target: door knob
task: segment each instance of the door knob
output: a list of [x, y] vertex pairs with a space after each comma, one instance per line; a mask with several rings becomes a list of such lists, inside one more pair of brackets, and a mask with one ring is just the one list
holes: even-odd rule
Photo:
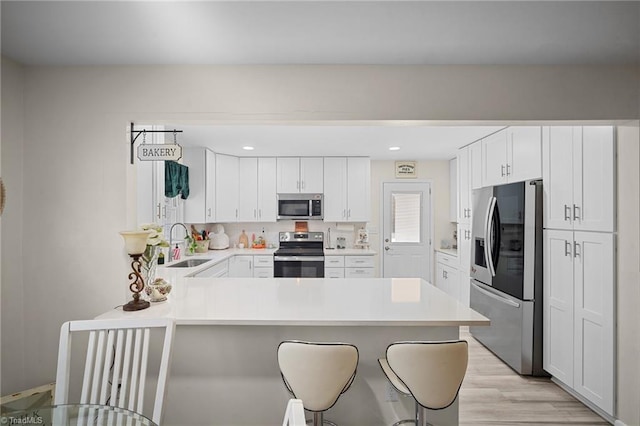
[[385, 246], [385, 250], [387, 251], [391, 249], [390, 248], [389, 246]]
[[387, 242], [388, 244], [389, 240], [388, 238], [384, 240], [386, 241], [384, 242]]

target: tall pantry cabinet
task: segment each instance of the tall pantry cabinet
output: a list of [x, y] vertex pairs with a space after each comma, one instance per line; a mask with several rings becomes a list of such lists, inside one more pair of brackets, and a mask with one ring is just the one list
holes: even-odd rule
[[614, 417], [615, 399], [615, 196], [615, 132], [612, 126], [562, 127], [543, 127], [544, 231], [544, 351], [543, 361], [545, 370], [589, 403], [606, 414]]

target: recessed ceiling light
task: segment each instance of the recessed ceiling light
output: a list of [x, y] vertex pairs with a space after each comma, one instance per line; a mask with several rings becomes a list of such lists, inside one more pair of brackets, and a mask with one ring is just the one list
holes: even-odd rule
[[249, 151], [254, 150], [254, 147], [250, 146], [245, 146], [244, 145], [243, 150], [245, 150]]
[[400, 147], [396, 146], [391, 146], [393, 147], [389, 147], [390, 152], [391, 151], [395, 151], [400, 150]]

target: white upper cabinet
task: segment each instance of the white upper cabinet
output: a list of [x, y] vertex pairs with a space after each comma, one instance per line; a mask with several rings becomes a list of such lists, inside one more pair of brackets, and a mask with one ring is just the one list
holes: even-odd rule
[[507, 154], [507, 130], [503, 130], [488, 136], [482, 140], [482, 182], [483, 186], [489, 186], [498, 185], [506, 182]]
[[277, 214], [276, 175], [276, 158], [265, 158], [258, 158], [258, 201], [257, 205], [259, 222], [276, 222]]
[[508, 127], [507, 132], [508, 141], [507, 148], [508, 168], [507, 173], [508, 182], [517, 182], [532, 179], [538, 179], [542, 177], [542, 128], [539, 126], [520, 126], [516, 127]]
[[211, 223], [216, 220], [215, 213], [215, 183], [216, 179], [215, 174], [216, 163], [215, 159], [216, 155], [210, 150], [202, 148], [185, 148], [183, 151], [183, 164], [189, 167], [189, 187], [190, 193], [188, 198], [184, 204], [184, 221], [188, 223]]
[[371, 203], [370, 200], [370, 159], [361, 157], [348, 157], [347, 162], [347, 221], [366, 222], [370, 220]]
[[450, 193], [450, 222], [457, 222], [458, 203], [457, 194], [457, 158], [449, 160]]
[[470, 178], [470, 182], [471, 190], [480, 188], [483, 186], [482, 181], [482, 142], [478, 141], [468, 146], [469, 156]]
[[323, 215], [325, 221], [340, 222], [347, 220], [347, 159], [344, 157], [328, 157], [324, 159], [325, 174], [324, 172], [324, 182]]
[[243, 222], [254, 222], [258, 220], [258, 209], [257, 205], [258, 195], [258, 158], [242, 157], [239, 160], [239, 187], [240, 191], [238, 205], [238, 221]]
[[465, 147], [458, 150], [457, 163], [458, 177], [457, 181], [458, 189], [458, 203], [458, 216], [457, 214], [458, 223], [469, 224], [471, 220], [471, 200], [470, 177], [470, 154], [469, 147]]
[[323, 193], [323, 157], [281, 157], [277, 159], [277, 193]]
[[216, 217], [216, 222], [236, 222], [238, 219], [239, 185], [239, 175], [238, 171], [239, 161], [238, 157], [220, 154], [216, 154], [216, 204], [217, 208]]
[[243, 222], [275, 222], [277, 213], [276, 210], [277, 203], [276, 194], [276, 158], [264, 157], [266, 158], [241, 157], [239, 160], [239, 186], [238, 221]]
[[563, 127], [545, 127], [543, 133], [544, 221], [545, 228], [582, 230], [611, 232], [615, 231], [615, 158], [614, 131], [613, 126]]
[[520, 126], [505, 129], [488, 136], [482, 140], [482, 186], [490, 186], [533, 179], [542, 177], [542, 163], [541, 128], [537, 126]]
[[344, 222], [348, 221], [359, 222], [366, 222], [370, 220], [370, 159], [362, 157], [326, 157], [324, 161], [324, 221]]

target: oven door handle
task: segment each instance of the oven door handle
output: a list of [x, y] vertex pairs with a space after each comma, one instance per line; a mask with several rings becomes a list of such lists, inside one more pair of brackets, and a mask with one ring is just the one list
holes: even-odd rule
[[316, 262], [320, 261], [324, 262], [324, 257], [322, 256], [274, 256], [274, 261], [303, 261]]

